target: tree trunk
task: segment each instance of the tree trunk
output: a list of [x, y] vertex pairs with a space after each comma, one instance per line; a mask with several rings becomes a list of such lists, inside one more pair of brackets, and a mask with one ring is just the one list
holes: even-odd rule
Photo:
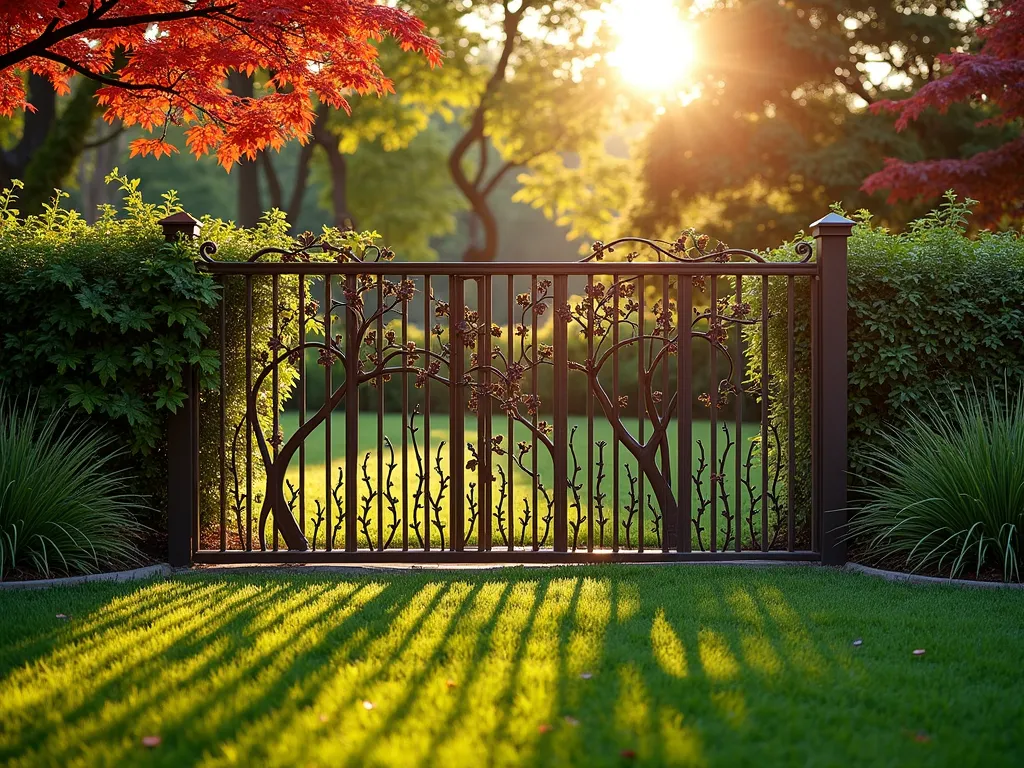
[[[238, 211], [237, 222], [240, 226], [250, 228], [256, 226], [264, 213], [259, 188], [259, 165], [257, 159], [251, 160], [243, 157], [234, 171], [238, 179], [237, 196]], [[235, 95], [248, 98], [254, 98], [254, 85], [253, 78], [233, 71], [229, 76], [229, 86]]]
[[483, 262], [494, 261], [497, 257], [499, 241], [499, 231], [497, 221], [486, 198], [481, 196], [479, 201], [473, 200], [473, 210], [471, 214], [471, 229], [475, 229], [474, 221], [482, 225], [483, 233], [483, 243], [479, 244], [475, 233], [463, 256], [463, 260], [469, 262]]
[[316, 141], [325, 151], [330, 169], [331, 181], [331, 198], [335, 227], [342, 230], [354, 228], [355, 224], [354, 218], [349, 208], [347, 181], [347, 157], [339, 150], [337, 138], [327, 130], [319, 119], [313, 129], [313, 134]]
[[84, 152], [79, 163], [79, 184], [82, 200], [82, 215], [91, 224], [97, 220], [99, 206], [114, 203], [115, 199], [114, 187], [105, 183], [105, 178], [116, 165], [124, 150], [124, 135], [120, 133], [121, 125], [119, 120], [108, 126], [104, 120], [98, 119], [94, 122], [93, 135], [114, 135], [110, 139]]
[[28, 79], [28, 100], [35, 110], [26, 110], [24, 117], [23, 134], [16, 146], [9, 150], [0, 150], [0, 171], [4, 188], [8, 187], [14, 179], [24, 180], [25, 172], [32, 157], [46, 139], [56, 118], [56, 94], [47, 80], [41, 76], [30, 73]]
[[53, 196], [54, 189], [64, 186], [84, 151], [92, 123], [99, 111], [94, 97], [99, 83], [87, 80], [79, 81], [65, 109], [58, 116], [56, 106], [56, 95], [48, 81], [36, 75], [29, 75], [29, 96], [35, 111], [26, 111], [23, 136], [13, 149], [0, 154], [0, 169], [2, 169], [4, 186], [9, 185], [13, 179], [20, 179], [26, 185], [19, 195], [18, 207], [23, 215], [41, 212], [43, 204]]

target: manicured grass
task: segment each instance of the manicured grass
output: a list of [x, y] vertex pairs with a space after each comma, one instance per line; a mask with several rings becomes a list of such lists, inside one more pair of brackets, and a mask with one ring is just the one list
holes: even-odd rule
[[[372, 413], [359, 414], [359, 453], [360, 475], [357, 479], [360, 496], [367, 496], [367, 487], [375, 490], [384, 484], [378, 473], [378, 456], [383, 456], [385, 476], [390, 453], [378, 439], [378, 417]], [[316, 500], [325, 499], [326, 475], [326, 430], [320, 427], [306, 438], [305, 465], [306, 533], [312, 539]], [[614, 503], [612, 429], [606, 420], [599, 418], [594, 421], [593, 443], [604, 443], [604, 483], [597, 488], [599, 450], [594, 448], [594, 494], [604, 492], [605, 535], [604, 546], [612, 546], [612, 508]], [[441, 493], [441, 473], [436, 471], [437, 452], [441, 445], [441, 464], [444, 474], [450, 472], [448, 419], [446, 414], [435, 414], [432, 422], [430, 460], [426, 468], [434, 499]], [[587, 470], [589, 437], [586, 417], [570, 417], [569, 430], [576, 428], [575, 449], [581, 469], [576, 482], [583, 484], [580, 515], [585, 519], [591, 506]], [[629, 472], [638, 477], [635, 462], [625, 449], [620, 449], [618, 466], [619, 484], [620, 541], [626, 547], [630, 500]], [[720, 462], [725, 455], [723, 479], [724, 494], [732, 504], [742, 500], [749, 514], [749, 492], [742, 488], [736, 494], [735, 444], [726, 455], [726, 433], [720, 424], [717, 437]], [[385, 414], [383, 432], [394, 446], [396, 466], [393, 475], [395, 496], [401, 496], [403, 459], [402, 448], [403, 425], [400, 415]], [[516, 466], [511, 471], [511, 496], [517, 521], [522, 520], [524, 507], [533, 507], [533, 480]], [[337, 482], [338, 469], [345, 464], [345, 413], [334, 413], [331, 432], [332, 485]], [[692, 474], [698, 472], [702, 445], [710, 463], [710, 422], [695, 421], [692, 426], [693, 458]], [[531, 438], [529, 432], [520, 425], [509, 440], [506, 418], [495, 417], [491, 433], [503, 435], [505, 447]], [[550, 454], [541, 446], [537, 456], [539, 474], [549, 490], [555, 486]], [[412, 500], [416, 489], [416, 463], [410, 436], [408, 451], [408, 498]], [[646, 546], [659, 546], [649, 509], [644, 502], [644, 529]], [[751, 444], [759, 435], [757, 423], [744, 423], [742, 453], [746, 460]], [[754, 493], [758, 492], [761, 476], [759, 455], [754, 450], [749, 481]], [[284, 412], [280, 426], [287, 437], [298, 428], [298, 412]], [[373, 500], [368, 518], [371, 538], [376, 541], [377, 499]], [[674, 425], [670, 437], [670, 458], [673, 475], [676, 469], [677, 443]], [[285, 477], [298, 486], [299, 462], [297, 453]], [[701, 473], [703, 498], [710, 499], [710, 468]], [[639, 509], [630, 522], [629, 541], [636, 547]], [[476, 443], [475, 418], [468, 418], [465, 441]], [[726, 524], [720, 512], [725, 508], [719, 491], [718, 506], [721, 541], [725, 539]], [[423, 418], [417, 419], [419, 450], [425, 452]], [[640, 434], [636, 418], [623, 420], [626, 427], [634, 436]], [[441, 520], [447, 524], [450, 487], [442, 503]], [[638, 482], [634, 494], [640, 500], [651, 494], [649, 486], [642, 492]], [[692, 493], [695, 515], [702, 503], [696, 488]], [[706, 504], [703, 527], [710, 527], [710, 504]], [[736, 437], [732, 421], [725, 424], [731, 441]], [[466, 471], [467, 483], [477, 481], [476, 472]], [[431, 537], [435, 547], [441, 542], [435, 527]], [[581, 542], [586, 545], [586, 523], [581, 527]], [[508, 477], [507, 455], [499, 460]], [[316, 540], [322, 544], [326, 536], [322, 526]], [[359, 547], [366, 547], [365, 536], [360, 529]], [[541, 517], [545, 514], [544, 497], [540, 494]], [[368, 454], [365, 480], [362, 475], [362, 464]], [[517, 543], [521, 540], [522, 526], [517, 522]], [[390, 515], [384, 510], [386, 537]], [[530, 454], [525, 460], [526, 468], [533, 468]], [[570, 520], [575, 520], [576, 512], [570, 504]], [[599, 528], [595, 526], [595, 541], [599, 546]], [[491, 527], [498, 535], [497, 517]], [[649, 437], [652, 426], [647, 423], [645, 435]], [[496, 484], [494, 492], [495, 503], [499, 497]], [[745, 541], [749, 543], [749, 530], [745, 529]], [[702, 545], [710, 543], [705, 532]], [[700, 547], [694, 536], [693, 547]], [[595, 520], [599, 511], [593, 507]]]
[[[1024, 760], [1023, 593], [898, 585], [852, 574], [811, 568], [649, 567], [598, 566], [592, 568], [339, 575], [188, 576], [152, 583], [100, 584], [42, 592], [0, 592], [0, 763], [12, 766], [158, 765], [385, 766], [626, 765], [1013, 766]], [[143, 736], [160, 736], [159, 747], [143, 747]]]

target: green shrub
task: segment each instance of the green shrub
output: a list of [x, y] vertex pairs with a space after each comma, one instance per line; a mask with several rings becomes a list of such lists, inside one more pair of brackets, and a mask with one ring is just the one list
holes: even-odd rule
[[42, 416], [35, 401], [12, 399], [0, 390], [0, 580], [14, 569], [30, 571], [41, 575], [89, 573], [138, 562], [139, 556], [135, 543], [142, 530], [134, 514], [144, 507], [143, 499], [129, 490], [129, 476], [117, 467], [118, 451], [115, 439], [96, 428], [72, 423], [67, 414], [58, 410]]
[[[78, 213], [60, 208], [63, 192], [37, 216], [19, 218], [13, 189], [0, 196], [0, 384], [17, 395], [36, 391], [41, 407], [55, 409], [65, 404], [111, 431], [128, 450], [123, 462], [132, 469], [137, 489], [162, 511], [166, 489], [166, 421], [186, 397], [182, 373], [186, 364], [199, 367], [201, 421], [216, 425], [220, 417], [220, 296], [224, 297], [226, 367], [225, 409], [229, 426], [238, 425], [245, 411], [245, 349], [247, 325], [250, 329], [254, 360], [268, 347], [272, 333], [272, 280], [268, 277], [252, 277], [253, 311], [251, 324], [247, 322], [245, 278], [229, 277], [222, 284], [196, 267], [199, 241], [166, 244], [159, 219], [182, 210], [173, 191], [158, 206], [143, 201], [136, 181], [118, 175], [116, 168], [107, 181], [118, 185], [125, 196], [120, 209], [103, 205], [97, 223], [90, 225]], [[245, 261], [263, 247], [292, 248], [295, 244], [283, 213], [272, 210], [255, 228], [243, 229], [217, 219], [202, 219], [202, 238], [216, 242], [218, 261]], [[218, 429], [203, 429], [200, 446], [202, 510], [218, 509], [220, 450]], [[297, 277], [279, 277], [280, 315], [296, 315]], [[361, 249], [372, 242], [375, 235], [324, 231], [333, 244]], [[271, 429], [273, 402], [268, 385], [259, 392], [257, 409], [265, 434]], [[281, 402], [287, 398], [295, 379], [294, 365], [280, 366]], [[286, 343], [296, 334], [294, 322], [281, 333]]]
[[[903, 429], [915, 416], [935, 408], [935, 402], [972, 389], [974, 382], [1000, 393], [1006, 381], [1012, 386], [1024, 380], [1024, 242], [1019, 234], [982, 232], [970, 238], [965, 231], [972, 201], [959, 201], [951, 193], [939, 209], [911, 225], [907, 232], [896, 234], [872, 225], [869, 212], [861, 211], [851, 217], [857, 222], [849, 242], [849, 376], [849, 467], [854, 500], [863, 482], [875, 469], [873, 459], [885, 446], [886, 428]], [[809, 309], [807, 278], [797, 278], [795, 379], [789, 383], [786, 365], [786, 280], [770, 279], [769, 362], [772, 419], [786, 446], [788, 388], [793, 385], [796, 413], [797, 503], [807, 504], [810, 473], [810, 420]], [[760, 326], [748, 327], [748, 367], [753, 385], [760, 386]], [[769, 260], [795, 260], [794, 245], [805, 237], [801, 235], [792, 242], [767, 254]], [[747, 298], [756, 312], [760, 312], [760, 285], [748, 280]]]
[[850, 523], [850, 533], [868, 544], [871, 557], [899, 557], [911, 571], [934, 570], [956, 577], [968, 570], [980, 573], [986, 566], [997, 569], [1005, 581], [1020, 580], [1020, 558], [1024, 520], [1024, 387], [1012, 395], [998, 394], [990, 388], [984, 398], [973, 391], [950, 397], [946, 406], [935, 401], [932, 408], [909, 416], [901, 429], [883, 429], [880, 433], [881, 449], [866, 460], [872, 475], [863, 488], [867, 502]]

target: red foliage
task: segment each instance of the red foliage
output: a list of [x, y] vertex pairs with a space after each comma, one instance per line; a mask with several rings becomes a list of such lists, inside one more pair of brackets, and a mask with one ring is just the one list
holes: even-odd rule
[[[393, 87], [378, 65], [375, 42], [391, 36], [404, 49], [422, 52], [432, 66], [440, 63], [440, 50], [416, 18], [401, 10], [377, 4], [375, 0], [20, 0], [0, 4], [0, 116], [28, 108], [22, 74], [28, 70], [47, 78], [58, 92], [68, 92], [68, 80], [77, 73], [105, 83], [96, 94], [107, 118], [153, 131], [169, 124], [187, 125], [187, 146], [197, 156], [214, 151], [224, 167], [267, 147], [279, 148], [292, 137], [305, 143], [314, 119], [313, 97], [337, 109], [347, 109], [346, 92], [387, 94]], [[259, 68], [272, 74], [256, 99], [234, 96], [223, 84], [230, 71], [252, 74]], [[168, 154], [178, 150], [162, 137], [133, 141], [132, 154]], [[127, 62], [112, 72], [118, 56]]]
[[[953, 69], [948, 75], [927, 84], [906, 100], [879, 102], [872, 109], [898, 112], [897, 129], [902, 130], [931, 106], [944, 113], [955, 103], [983, 100], [992, 115], [982, 124], [1011, 124], [1024, 119], [1024, 0], [1010, 0], [992, 12], [991, 23], [979, 32], [983, 47], [976, 53], [952, 53], [941, 58]], [[918, 197], [937, 197], [950, 188], [982, 202], [976, 211], [984, 223], [996, 223], [1004, 215], [1019, 217], [1024, 211], [1024, 136], [1018, 136], [998, 148], [978, 153], [966, 159], [929, 160], [910, 163], [892, 158], [887, 158], [884, 169], [868, 177], [863, 188], [869, 192], [889, 189], [891, 202]]]

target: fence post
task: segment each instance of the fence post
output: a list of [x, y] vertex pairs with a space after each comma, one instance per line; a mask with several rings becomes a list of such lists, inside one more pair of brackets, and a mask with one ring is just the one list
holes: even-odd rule
[[815, 239], [818, 268], [818, 327], [812, 329], [812, 342], [815, 346], [814, 357], [818, 366], [817, 391], [812, 393], [812, 429], [816, 432], [818, 453], [815, 476], [811, 479], [817, 489], [819, 508], [812, 513], [819, 515], [818, 538], [822, 562], [826, 565], [840, 565], [846, 562], [846, 543], [844, 539], [847, 520], [847, 323], [848, 302], [847, 281], [847, 255], [848, 241], [854, 222], [831, 212], [811, 225], [811, 234]]
[[[168, 559], [171, 567], [189, 567], [192, 562], [192, 556], [198, 545], [198, 386], [196, 366], [185, 364], [182, 374], [182, 383], [186, 393], [186, 400], [168, 420], [167, 439], [168, 465]], [[199, 237], [200, 223], [187, 213], [182, 212], [159, 220], [167, 242]]]

